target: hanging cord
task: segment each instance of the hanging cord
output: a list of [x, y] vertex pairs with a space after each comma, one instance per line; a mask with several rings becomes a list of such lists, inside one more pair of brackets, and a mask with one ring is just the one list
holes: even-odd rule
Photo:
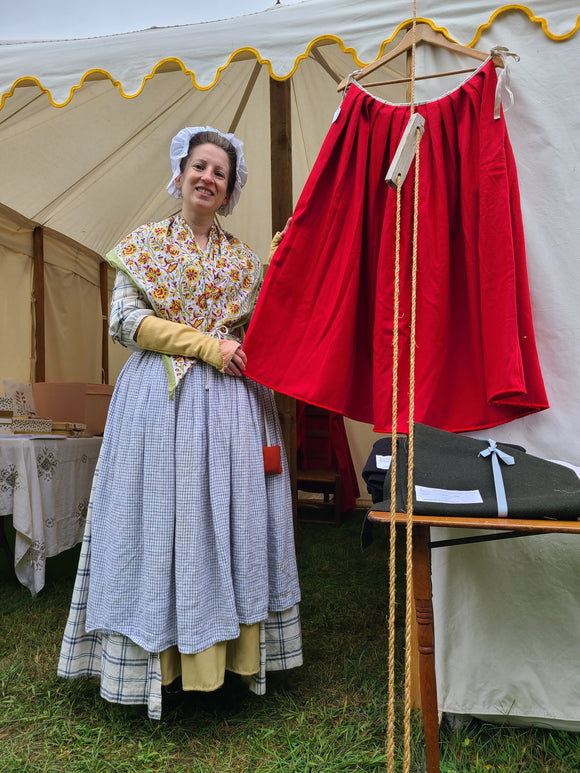
[[[418, 129], [415, 135], [415, 164], [414, 187], [412, 271], [411, 295], [410, 342], [408, 432], [408, 454], [406, 520], [406, 593], [405, 616], [405, 668], [404, 701], [404, 773], [409, 773], [411, 757], [411, 657], [413, 597], [413, 560], [412, 551], [413, 517], [414, 465], [414, 422], [415, 376], [416, 324], [416, 301], [418, 238], [419, 167], [419, 147], [421, 135]], [[410, 111], [412, 116], [415, 108], [416, 24], [417, 11], [416, 0], [413, 0], [413, 35], [411, 69], [411, 102]]]
[[[405, 629], [404, 727], [404, 773], [409, 773], [411, 758], [411, 656], [413, 597], [412, 566], [412, 548], [414, 433], [416, 298], [419, 172], [419, 147], [421, 132], [416, 130], [413, 229], [413, 247], [411, 289], [409, 402], [409, 418], [406, 520], [406, 584]], [[397, 180], [396, 230], [393, 320], [393, 365], [390, 512], [389, 590], [388, 633], [388, 690], [387, 745], [387, 773], [394, 773], [395, 720], [395, 605], [396, 583], [396, 487], [397, 453], [399, 319], [401, 216], [401, 196], [402, 180], [400, 174]], [[415, 62], [416, 40], [416, 0], [413, 0], [413, 13], [411, 59], [410, 116], [415, 112]]]
[[414, 422], [415, 376], [416, 328], [416, 307], [418, 232], [419, 159], [419, 148], [420, 136], [417, 130], [416, 135], [415, 174], [414, 185], [413, 252], [412, 266], [410, 350], [409, 393], [409, 424], [408, 445], [406, 543], [406, 595], [405, 618], [405, 683], [404, 692], [405, 698], [404, 721], [404, 773], [408, 773], [410, 769], [411, 741], [410, 737], [411, 701], [411, 671], [412, 657], [411, 648], [413, 619], [413, 559], [412, 548], [413, 526], [414, 459]]
[[393, 347], [392, 358], [393, 370], [392, 409], [392, 435], [390, 477], [390, 529], [389, 552], [389, 589], [388, 628], [388, 705], [387, 728], [387, 765], [388, 773], [394, 773], [394, 751], [395, 741], [394, 737], [395, 701], [395, 606], [396, 584], [396, 522], [395, 518], [397, 498], [396, 493], [398, 389], [399, 294], [398, 289], [400, 278], [400, 247], [401, 195], [402, 182], [400, 174], [397, 180], [396, 223], [395, 265], [393, 311]]

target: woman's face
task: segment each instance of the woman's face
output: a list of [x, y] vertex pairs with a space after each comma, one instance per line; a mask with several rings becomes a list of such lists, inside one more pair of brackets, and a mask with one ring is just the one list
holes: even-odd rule
[[227, 185], [230, 172], [230, 165], [228, 157], [224, 150], [211, 143], [208, 143], [194, 147], [185, 164], [183, 172], [176, 178], [177, 187], [181, 189], [183, 200], [183, 212], [186, 217], [190, 215], [215, 214], [228, 197]]

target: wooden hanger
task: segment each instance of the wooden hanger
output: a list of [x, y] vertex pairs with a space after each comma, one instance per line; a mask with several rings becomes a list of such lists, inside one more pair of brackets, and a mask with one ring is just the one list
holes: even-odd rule
[[[415, 25], [415, 44], [422, 42], [428, 43], [478, 60], [482, 62], [488, 58], [490, 54], [451, 41], [441, 31], [433, 29], [429, 24], [422, 22]], [[413, 45], [413, 28], [410, 28], [397, 46], [353, 75], [342, 80], [337, 89], [339, 92], [345, 89], [350, 77], [358, 81], [395, 58], [411, 49]], [[416, 77], [418, 79], [437, 77], [471, 71], [469, 70], [459, 70]], [[409, 76], [398, 79], [368, 85], [383, 85], [410, 81]], [[503, 67], [502, 57], [493, 57], [494, 64], [499, 67]]]

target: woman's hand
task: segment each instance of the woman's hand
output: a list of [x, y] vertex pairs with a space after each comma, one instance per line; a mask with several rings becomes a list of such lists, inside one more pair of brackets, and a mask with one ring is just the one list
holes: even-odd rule
[[246, 367], [247, 358], [245, 353], [242, 348], [241, 344], [234, 340], [222, 339], [219, 343], [225, 366], [225, 373], [236, 376], [241, 376]]
[[292, 217], [289, 217], [282, 231], [276, 233], [273, 238], [270, 247], [269, 258], [270, 262], [276, 250], [282, 241], [288, 230], [290, 226], [292, 221]]
[[292, 217], [289, 217], [283, 229], [280, 233], [280, 238], [282, 239], [286, 234], [290, 226], [292, 221]]

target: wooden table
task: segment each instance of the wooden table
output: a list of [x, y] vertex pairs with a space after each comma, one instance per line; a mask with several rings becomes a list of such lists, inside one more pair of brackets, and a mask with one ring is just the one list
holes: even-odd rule
[[[431, 577], [431, 549], [433, 545], [440, 546], [458, 543], [485, 541], [533, 534], [554, 533], [580, 534], [580, 521], [557, 521], [487, 517], [431, 516], [414, 515], [412, 539], [413, 571], [413, 591], [416, 614], [420, 688], [425, 738], [428, 773], [439, 773], [439, 728], [435, 660], [434, 626]], [[436, 543], [430, 543], [430, 527], [445, 527], [495, 531], [499, 533], [468, 537], [463, 540], [452, 540]], [[390, 524], [390, 513], [372, 509], [368, 514], [369, 521]], [[407, 513], [395, 513], [396, 526], [406, 526]]]

